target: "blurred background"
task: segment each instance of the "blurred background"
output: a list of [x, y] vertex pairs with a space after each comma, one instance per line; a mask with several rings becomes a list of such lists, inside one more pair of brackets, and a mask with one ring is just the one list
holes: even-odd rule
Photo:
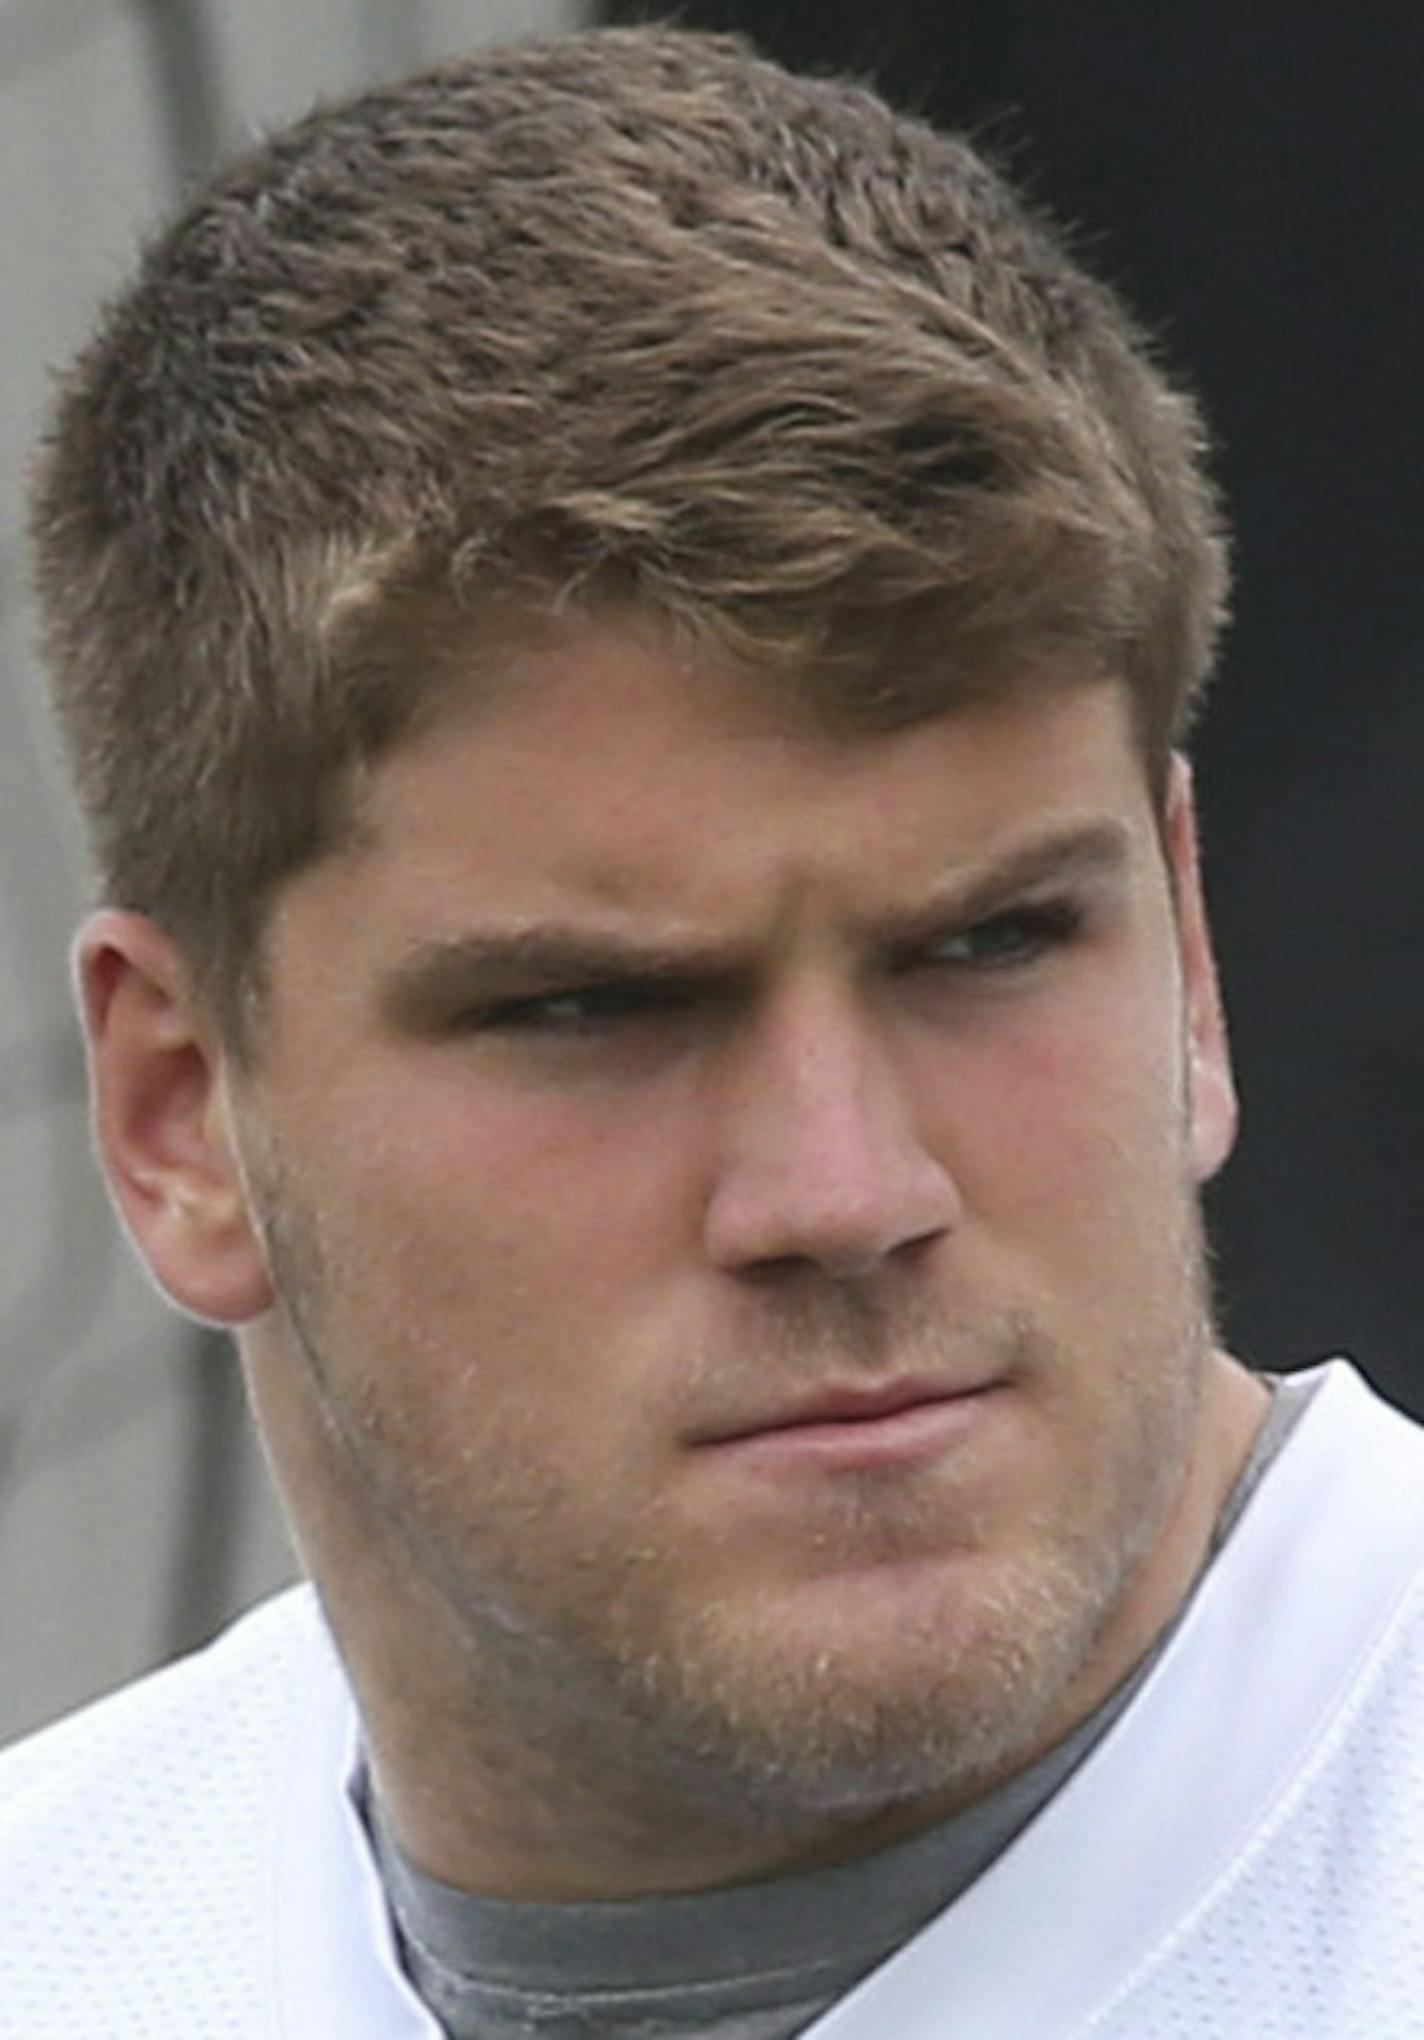
[[[1412, 0], [1271, 4], [978, 4], [760, 0], [678, 8], [684, 23], [742, 29], [794, 64], [873, 76], [897, 102], [975, 132], [1058, 217], [1079, 222], [1082, 253], [1125, 292], [1206, 403], [1237, 535], [1237, 621], [1197, 752], [1211, 892], [1246, 1110], [1241, 1150], [1210, 1200], [1222, 1309], [1232, 1341], [1256, 1365], [1286, 1369], [1344, 1349], [1392, 1396], [1424, 1414], [1424, 675], [1419, 558], [1424, 532], [1424, 11]], [[179, 1325], [131, 1265], [89, 1160], [77, 1039], [68, 1013], [66, 942], [86, 897], [82, 854], [42, 709], [23, 582], [22, 479], [53, 369], [75, 348], [98, 300], [125, 280], [137, 244], [216, 158], [309, 103], [486, 39], [670, 11], [581, 0], [0, 0], [0, 1430], [0, 1740], [196, 1641], [292, 1570], [224, 1341]]]

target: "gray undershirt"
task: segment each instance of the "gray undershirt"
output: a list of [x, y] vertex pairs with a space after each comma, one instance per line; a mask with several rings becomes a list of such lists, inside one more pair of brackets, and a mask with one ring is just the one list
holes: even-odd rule
[[[531, 1904], [479, 1899], [424, 1875], [399, 1852], [370, 1803], [364, 1804], [408, 1975], [450, 2040], [787, 2040], [802, 2031], [980, 1876], [1065, 1783], [1130, 1703], [1185, 1614], [1185, 1606], [1147, 1657], [1085, 1722], [1037, 1762], [961, 1812], [902, 1843], [835, 1868], [708, 1892], [579, 1904]], [[1219, 1551], [1313, 1395], [1315, 1382], [1267, 1376], [1273, 1399], [1254, 1447], [1218, 1518], [1208, 1561]]]

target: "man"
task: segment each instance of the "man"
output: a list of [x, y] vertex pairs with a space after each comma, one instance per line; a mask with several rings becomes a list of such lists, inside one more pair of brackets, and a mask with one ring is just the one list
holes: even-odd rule
[[1235, 1114], [1179, 744], [1211, 658], [1225, 575], [1196, 423], [1119, 310], [971, 152], [844, 86], [791, 79], [732, 42], [650, 30], [515, 46], [319, 113], [226, 174], [158, 244], [68, 382], [36, 491], [37, 566], [56, 691], [105, 886], [77, 950], [101, 1153], [130, 1234], [179, 1308], [231, 1329], [310, 1579], [192, 1660], [18, 1748], [0, 1769], [0, 2000], [21, 2035], [564, 2035], [1328, 2035], [1418, 2032], [1424, 1446], [1341, 1362], [1283, 1386], [1257, 1380], [1213, 1343], [1196, 1194], [1231, 1148]]

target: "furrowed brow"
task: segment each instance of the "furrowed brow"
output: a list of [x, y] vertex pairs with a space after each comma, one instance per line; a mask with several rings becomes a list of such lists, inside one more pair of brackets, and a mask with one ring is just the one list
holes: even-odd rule
[[[381, 1010], [390, 1023], [411, 1029], [437, 1024], [462, 1003], [536, 996], [543, 992], [635, 981], [692, 987], [726, 986], [755, 969], [755, 958], [737, 948], [693, 941], [644, 941], [613, 933], [542, 923], [525, 927], [468, 931], [414, 942], [384, 974], [377, 989]], [[875, 937], [892, 945], [909, 944], [951, 922], [970, 923], [1041, 887], [1105, 883], [1122, 877], [1132, 857], [1132, 833], [1124, 824], [1108, 820], [1067, 829], [1014, 848], [956, 879], [904, 913], [875, 918]]]
[[949, 922], [969, 925], [1034, 892], [1056, 888], [1104, 887], [1122, 881], [1131, 865], [1134, 844], [1133, 831], [1117, 819], [1103, 819], [1065, 829], [1008, 850], [944, 886], [931, 901], [892, 919], [884, 931], [892, 941], [910, 941]]

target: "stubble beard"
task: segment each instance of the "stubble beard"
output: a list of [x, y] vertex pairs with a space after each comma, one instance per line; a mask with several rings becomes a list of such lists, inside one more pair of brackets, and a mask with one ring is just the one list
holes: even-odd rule
[[[1035, 1755], [1167, 1518], [1190, 1450], [1211, 1328], [1196, 1202], [1185, 1203], [1172, 1297], [1116, 1359], [1115, 1448], [1069, 1518], [1048, 1513], [1008, 1555], [977, 1552], [973, 1513], [961, 1511], [942, 1584], [880, 1649], [856, 1623], [830, 1623], [813, 1639], [781, 1628], [774, 1600], [749, 1608], [746, 1595], [680, 1596], [668, 1548], [677, 1531], [653, 1501], [620, 1544], [574, 1546], [566, 1527], [580, 1520], [578, 1468], [512, 1469], [477, 1517], [448, 1512], [440, 1484], [415, 1483], [359, 1400], [343, 1409], [326, 1348], [331, 1282], [317, 1227], [292, 1201], [279, 1170], [264, 1166], [253, 1185], [286, 1318], [342, 1452], [363, 1463], [386, 1530], [400, 1537], [455, 1616], [469, 1668], [471, 1720], [489, 1748], [504, 1735], [538, 1748], [542, 1768], [560, 1766], [653, 1828], [679, 1816], [711, 1832], [768, 1835], [857, 1822], [915, 1801], [955, 1803]], [[877, 1475], [849, 1481], [822, 1539], [864, 1556], [925, 1549], [937, 1503], [933, 1491], [892, 1497]], [[1047, 1350], [1030, 1320], [1015, 1317], [978, 1331], [995, 1342], [1008, 1371], [1072, 1373], [1073, 1356]], [[835, 1371], [823, 1346], [821, 1376]]]
[[[995, 1526], [949, 1498], [954, 1537], [933, 1581], [891, 1632], [872, 1620], [827, 1621], [825, 1589], [818, 1596], [819, 1632], [781, 1626], [775, 1597], [750, 1614], [744, 1596], [662, 1606], [663, 1622], [651, 1625], [635, 1562], [599, 1603], [597, 1629], [586, 1627], [587, 1604], [566, 1608], [556, 1628], [559, 1687], [566, 1705], [583, 1692], [606, 1718], [609, 1692], [630, 1754], [691, 1812], [771, 1832], [809, 1822], [852, 1823], [916, 1802], [955, 1806], [1039, 1755], [1078, 1721], [1061, 1711], [1162, 1530], [1177, 1493], [1199, 1408], [1202, 1361], [1211, 1343], [1203, 1313], [1171, 1356], [1141, 1355], [1162, 1386], [1151, 1410], [1141, 1409], [1094, 1493], [1075, 1515], [1043, 1511], [1007, 1553], [995, 1548]], [[836, 1521], [821, 1536], [829, 1573], [840, 1563], [920, 1564], [927, 1571], [946, 1497], [933, 1489], [892, 1498], [875, 1475], [847, 1479]]]

